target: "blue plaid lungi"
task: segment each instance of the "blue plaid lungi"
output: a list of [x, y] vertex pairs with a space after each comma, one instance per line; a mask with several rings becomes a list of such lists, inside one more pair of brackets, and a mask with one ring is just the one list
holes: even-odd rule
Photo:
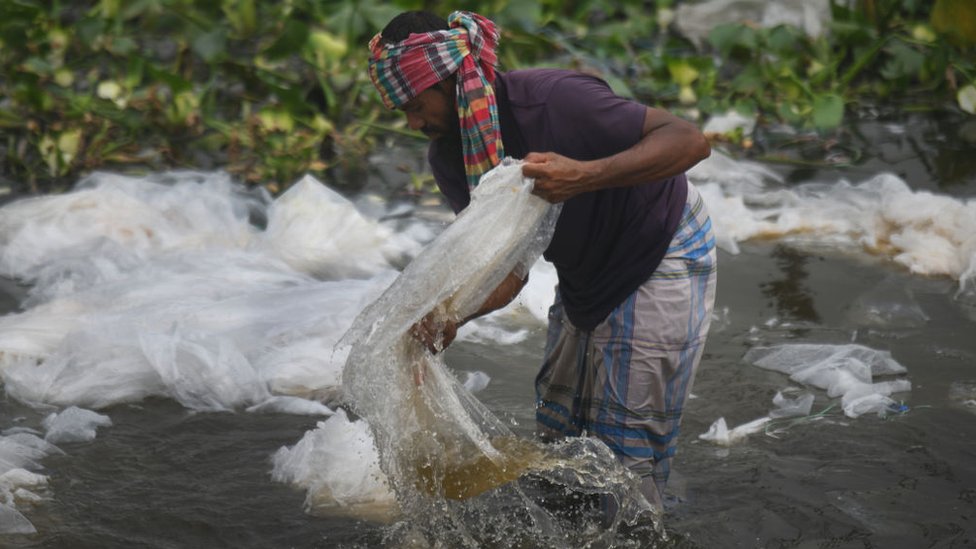
[[607, 444], [624, 464], [641, 478], [643, 494], [659, 508], [675, 451], [683, 405], [690, 391], [706, 339], [714, 302], [717, 275], [715, 241], [706, 207], [698, 191], [689, 182], [688, 197], [682, 218], [663, 261], [649, 279], [612, 311], [606, 319], [592, 331], [579, 330], [564, 316], [558, 293], [549, 314], [549, 326], [544, 361], [535, 383], [537, 433], [546, 440], [568, 436], [595, 436]]

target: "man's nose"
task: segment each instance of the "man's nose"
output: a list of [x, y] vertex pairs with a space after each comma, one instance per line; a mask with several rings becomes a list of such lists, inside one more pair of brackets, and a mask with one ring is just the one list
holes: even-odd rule
[[407, 113], [407, 121], [408, 127], [412, 130], [416, 131], [420, 131], [424, 127], [424, 123], [420, 116], [411, 113]]

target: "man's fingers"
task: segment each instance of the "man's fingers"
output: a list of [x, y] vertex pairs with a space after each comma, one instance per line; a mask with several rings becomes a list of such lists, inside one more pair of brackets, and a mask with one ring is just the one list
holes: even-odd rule
[[544, 177], [548, 174], [548, 170], [546, 164], [542, 163], [525, 163], [522, 167], [522, 172], [525, 177], [538, 179]]
[[409, 332], [412, 337], [424, 345], [432, 354], [436, 354], [444, 350], [456, 338], [457, 327], [456, 323], [450, 320], [436, 321], [429, 315], [412, 326]]

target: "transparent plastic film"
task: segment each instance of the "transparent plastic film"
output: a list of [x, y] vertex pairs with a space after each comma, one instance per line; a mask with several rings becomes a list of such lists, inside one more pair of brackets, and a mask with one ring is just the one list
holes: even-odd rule
[[[474, 546], [490, 543], [510, 544], [516, 537], [493, 538], [500, 524], [518, 524], [518, 540], [555, 546], [587, 546], [594, 540], [569, 542], [574, 525], [562, 524], [526, 493], [525, 482], [544, 482], [561, 490], [608, 496], [617, 510], [612, 523], [632, 519], [651, 508], [637, 488], [637, 483], [603, 444], [585, 437], [551, 445], [515, 435], [455, 378], [442, 360], [409, 334], [412, 326], [433, 311], [436, 318], [458, 320], [474, 313], [509, 273], [534, 263], [550, 240], [560, 209], [531, 194], [531, 182], [522, 177], [520, 163], [507, 161], [486, 175], [472, 194], [471, 204], [407, 267], [388, 289], [358, 316], [339, 344], [350, 347], [341, 382], [354, 412], [369, 423], [379, 454], [380, 464], [408, 521], [425, 531], [428, 538], [454, 546]], [[612, 527], [594, 535], [598, 539], [613, 531]]]

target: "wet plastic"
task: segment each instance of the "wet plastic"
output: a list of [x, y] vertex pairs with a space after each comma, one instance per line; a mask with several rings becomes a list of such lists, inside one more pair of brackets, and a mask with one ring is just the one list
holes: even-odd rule
[[887, 397], [893, 393], [911, 391], [911, 382], [903, 378], [874, 382], [878, 378], [884, 376], [899, 376], [907, 373], [907, 369], [892, 358], [891, 353], [853, 344], [843, 345], [815, 344], [787, 344], [770, 347], [756, 347], [747, 352], [742, 360], [763, 368], [788, 374], [793, 381], [825, 389], [830, 398], [842, 397], [841, 403], [847, 416], [853, 418], [871, 412], [882, 414], [895, 402]]
[[355, 412], [369, 423], [379, 453], [380, 463], [405, 514], [446, 546], [510, 545], [513, 541], [494, 538], [512, 520], [526, 525], [518, 531], [533, 536], [531, 544], [564, 545], [568, 534], [547, 511], [528, 498], [516, 480], [528, 475], [585, 493], [605, 493], [621, 506], [607, 535], [613, 536], [614, 526], [651, 510], [636, 482], [603, 444], [585, 437], [550, 446], [513, 435], [485, 406], [472, 396], [446, 368], [441, 355], [433, 355], [409, 334], [410, 327], [432, 310], [443, 319], [459, 319], [474, 313], [509, 272], [533, 264], [549, 241], [559, 210], [531, 194], [531, 182], [522, 177], [520, 164], [507, 161], [484, 176], [472, 194], [471, 205], [410, 264], [390, 287], [359, 315], [342, 341], [351, 347], [343, 373], [343, 386]]

